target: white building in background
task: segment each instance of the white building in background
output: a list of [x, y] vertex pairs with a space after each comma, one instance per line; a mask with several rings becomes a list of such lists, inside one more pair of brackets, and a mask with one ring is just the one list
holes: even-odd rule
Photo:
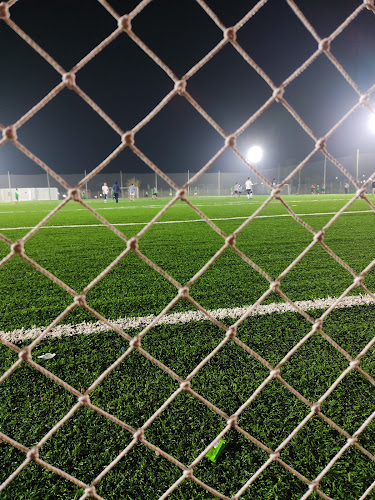
[[[50, 200], [58, 200], [59, 196], [58, 189], [55, 187], [48, 188], [47, 186], [43, 188], [18, 188], [19, 197], [19, 201], [27, 201]], [[0, 202], [8, 202], [15, 201], [15, 188], [10, 190], [9, 188], [2, 188], [0, 191]]]

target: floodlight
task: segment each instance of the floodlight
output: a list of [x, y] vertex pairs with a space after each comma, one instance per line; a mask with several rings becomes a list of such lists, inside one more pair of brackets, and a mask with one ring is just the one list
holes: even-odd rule
[[369, 123], [370, 130], [374, 133], [375, 133], [375, 116], [373, 113], [370, 118]]
[[247, 155], [247, 159], [252, 163], [257, 163], [262, 159], [263, 155], [263, 151], [261, 147], [259, 146], [252, 146], [248, 151]]

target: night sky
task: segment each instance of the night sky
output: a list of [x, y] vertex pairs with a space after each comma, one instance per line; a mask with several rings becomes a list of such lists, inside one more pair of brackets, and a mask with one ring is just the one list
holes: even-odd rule
[[[132, 129], [173, 89], [174, 84], [168, 75], [160, 68], [124, 33], [77, 73], [76, 82], [124, 131]], [[66, 88], [42, 110], [18, 130], [18, 139], [28, 148], [59, 173], [90, 172], [120, 144], [120, 136], [110, 127], [73, 91]], [[97, 0], [20, 0], [10, 8], [11, 18], [67, 71], [117, 28], [117, 22]], [[222, 39], [222, 32], [194, 0], [153, 0], [132, 22], [133, 30], [170, 68], [180, 78]], [[242, 58], [229, 43], [187, 82], [187, 90], [227, 134], [234, 133], [272, 94], [270, 87]], [[136, 135], [136, 145], [164, 172], [198, 171], [223, 145], [223, 139], [182, 96], [176, 96], [159, 114]], [[280, 84], [317, 49], [316, 42], [284, 0], [271, 0], [238, 31], [237, 40], [242, 47], [276, 84]], [[12, 124], [61, 82], [61, 76], [0, 19], [0, 122], [5, 126]], [[287, 87], [284, 96], [318, 137], [326, 133], [358, 100], [358, 96], [323, 53], [312, 65]], [[261, 144], [265, 150], [264, 164], [269, 167], [299, 163], [314, 147], [314, 143], [281, 104], [275, 103], [238, 138], [237, 147], [244, 155], [251, 144]], [[364, 93], [375, 84], [375, 14], [366, 8], [331, 45], [331, 51]], [[369, 111], [362, 107], [328, 140], [327, 149], [337, 157], [353, 155], [358, 147], [364, 153], [375, 153], [375, 138], [368, 130]], [[296, 3], [321, 37], [329, 36], [362, 2], [358, 0], [297, 0]], [[241, 0], [205, 0], [227, 27], [239, 21], [257, 2]], [[40, 169], [8, 143], [0, 148], [0, 173], [41, 173]], [[142, 172], [151, 171], [127, 147], [104, 171]], [[239, 171], [244, 167], [232, 151], [228, 151], [212, 166], [211, 171]], [[135, 0], [112, 0], [108, 3], [121, 15], [128, 13], [140, 2]]]

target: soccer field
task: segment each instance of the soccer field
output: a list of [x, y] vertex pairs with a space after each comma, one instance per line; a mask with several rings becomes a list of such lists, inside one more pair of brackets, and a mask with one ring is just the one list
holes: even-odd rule
[[[350, 199], [350, 195], [301, 196], [293, 195], [283, 197], [305, 227], [295, 220], [280, 201], [273, 200], [246, 226], [247, 219], [259, 209], [267, 197], [213, 197], [189, 199], [212, 225], [183, 201], [176, 202], [138, 238], [138, 254], [125, 241], [139, 234], [170, 199], [120, 199], [119, 205], [90, 199], [86, 203], [117, 230], [116, 234], [79, 203], [69, 202], [24, 243], [28, 262], [18, 255], [8, 259], [10, 244], [24, 237], [57, 206], [57, 202], [34, 202], [0, 205], [0, 297], [0, 382], [0, 484], [24, 464], [23, 468], [0, 494], [3, 499], [79, 499], [88, 485], [95, 484], [97, 499], [158, 499], [171, 487], [168, 498], [179, 500], [217, 498], [298, 499], [309, 493], [309, 483], [317, 478], [316, 489], [309, 498], [375, 499], [375, 397], [375, 302], [365, 290], [375, 293], [375, 270], [368, 268], [362, 282], [365, 288], [357, 286], [319, 323], [314, 323], [374, 260], [374, 213], [364, 199], [355, 201], [324, 233], [324, 249], [312, 232], [321, 230]], [[30, 352], [34, 363], [19, 362], [18, 352], [37, 338], [68, 307], [70, 312]], [[204, 457], [205, 450], [221, 432], [227, 446], [215, 464]], [[25, 465], [26, 453], [37, 445], [40, 457]], [[84, 295], [88, 307], [72, 306], [74, 293]], [[183, 472], [194, 464], [194, 478], [184, 478]], [[279, 290], [270, 291], [270, 281], [280, 280]], [[226, 241], [236, 231], [235, 248]], [[132, 435], [141, 427], [143, 432], [137, 442]], [[38, 358], [45, 353], [56, 353], [52, 359]], [[139, 333], [142, 342], [130, 342]], [[188, 298], [178, 290], [188, 288]], [[299, 260], [299, 256], [310, 245], [310, 250]], [[102, 316], [114, 326], [99, 321]], [[167, 309], [159, 322], [157, 315]], [[101, 474], [110, 463], [114, 467]]]

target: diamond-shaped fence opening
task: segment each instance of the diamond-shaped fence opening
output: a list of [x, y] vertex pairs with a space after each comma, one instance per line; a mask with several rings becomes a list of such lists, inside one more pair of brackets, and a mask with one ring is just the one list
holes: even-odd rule
[[[53, 496], [58, 481], [64, 484], [61, 491], [71, 497], [78, 491], [82, 498], [166, 498], [172, 494], [198, 498], [238, 499], [256, 490], [264, 499], [271, 490], [285, 499], [293, 489], [295, 496], [331, 498], [371, 498], [375, 490], [375, 458], [370, 436], [374, 420], [374, 370], [370, 357], [375, 341], [371, 332], [359, 336], [359, 347], [353, 348], [355, 332], [337, 333], [337, 312], [342, 306], [373, 304], [375, 297], [370, 276], [375, 262], [366, 259], [361, 269], [352, 269], [344, 250], [330, 247], [326, 233], [358, 199], [365, 202], [370, 212], [375, 206], [366, 193], [371, 181], [364, 184], [331, 154], [326, 142], [361, 107], [374, 114], [370, 101], [375, 83], [363, 91], [331, 51], [331, 46], [359, 16], [375, 14], [374, 0], [364, 0], [323, 39], [294, 0], [285, 0], [284, 9], [305, 36], [312, 38], [314, 47], [301, 63], [300, 51], [284, 81], [275, 83], [250, 46], [238, 35], [257, 23], [257, 12], [272, 13], [273, 0], [260, 0], [232, 26], [225, 26], [213, 2], [197, 0], [194, 7], [220, 38], [193, 52], [201, 57], [184, 75], [177, 75], [163, 44], [151, 43], [155, 34], [135, 29], [147, 8], [157, 11], [158, 3], [145, 0], [137, 4], [131, 12], [118, 14], [115, 1], [99, 0], [95, 7], [106, 9], [106, 30], [113, 19], [113, 30], [70, 69], [64, 69], [44, 47], [42, 39], [13, 20], [22, 9], [22, 1], [0, 2], [0, 22], [56, 73], [59, 83], [14, 122], [1, 125], [0, 147], [12, 146], [67, 192], [63, 201], [19, 232], [1, 230], [1, 268], [30, 268], [58, 305], [49, 325], [33, 333], [22, 330], [0, 334], [3, 358], [0, 376], [3, 424], [0, 428], [0, 452], [11, 464], [9, 475], [2, 477], [1, 491], [15, 499], [20, 483], [31, 475], [44, 483]], [[22, 127], [43, 114], [44, 108], [60, 99], [68, 91], [114, 132], [115, 147], [99, 164], [84, 168], [78, 177], [64, 180], [52, 165], [22, 140]], [[79, 73], [94, 74], [93, 61], [112, 47], [119, 50], [118, 37], [125, 37], [171, 85], [129, 131], [121, 129], [121, 112], [110, 113], [110, 98], [94, 100], [80, 85]], [[137, 160], [171, 187], [170, 201], [127, 232], [102, 211], [93, 209], [86, 201], [87, 185], [125, 150], [130, 150]], [[153, 160], [154, 149], [171, 147], [167, 137], [149, 150], [145, 136], [137, 144], [137, 136], [157, 122], [176, 97], [194, 113], [221, 143], [208, 159], [203, 151], [193, 174], [179, 183]], [[229, 151], [266, 187], [268, 194], [259, 209], [231, 227], [214, 220], [188, 195], [215, 163]], [[67, 268], [64, 275], [58, 272], [59, 255], [45, 263], [36, 243], [48, 237], [48, 227], [71, 205], [90, 212], [92, 225], [97, 224], [118, 243], [104, 261], [84, 275], [81, 283]], [[276, 103], [284, 108], [313, 147], [274, 187], [270, 177], [244, 157], [236, 141]], [[256, 109], [229, 135], [210, 108], [210, 92], [190, 92], [189, 83], [198, 88], [199, 76], [225, 52], [232, 52], [250, 74], [256, 73], [268, 90]], [[342, 177], [350, 181], [356, 192], [350, 200], [314, 228], [282, 197], [282, 190], [298, 177], [306, 164], [319, 155], [335, 166]], [[216, 248], [176, 276], [164, 261], [143, 248], [143, 242], [163, 233], [155, 229], [169, 209], [182, 204], [214, 235]], [[333, 125], [321, 136], [293, 104], [293, 90], [320, 59], [350, 91], [351, 101], [335, 111]], [[116, 321], [108, 296], [102, 305], [99, 292], [106, 294], [105, 282], [110, 273], [117, 273], [118, 281], [131, 276], [128, 264], [134, 262], [151, 271], [168, 284], [158, 307], [150, 301], [151, 314], [128, 323]], [[305, 241], [288, 254], [285, 265], [270, 266], [253, 255], [244, 235], [254, 229], [253, 220], [275, 201], [300, 227]], [[204, 298], [205, 274], [215, 273], [215, 263], [225, 259], [249, 271], [249, 281], [259, 279], [251, 306], [238, 308], [230, 316]], [[84, 313], [83, 332], [102, 339], [100, 352], [81, 352], [74, 377], [65, 374], [75, 366], [62, 366], [50, 353], [61, 341], [56, 333], [79, 311]], [[303, 290], [293, 287], [292, 276], [307, 273], [312, 254], [331, 262], [332, 273], [342, 276], [337, 295], [312, 306]], [[286, 333], [283, 346], [273, 345], [271, 338], [262, 339], [266, 304], [277, 295], [271, 314], [290, 313], [302, 323], [297, 337], [291, 338], [288, 324], [277, 326]], [[50, 398], [58, 408], [50, 424], [25, 438], [14, 420], [18, 407], [27, 408], [30, 423], [46, 418], [44, 402]], [[184, 313], [198, 325], [193, 335], [182, 328], [166, 338], [167, 348], [163, 349], [164, 326], [181, 324]], [[303, 453], [312, 432], [317, 445], [324, 439], [325, 447], [314, 467], [308, 467], [309, 452]], [[215, 470], [203, 458], [222, 440], [227, 447], [228, 453]], [[311, 378], [316, 390], [304, 392], [300, 367], [308, 365], [302, 376]], [[353, 477], [347, 465], [357, 461], [368, 473]], [[135, 285], [124, 280], [118, 288], [125, 295], [134, 295]], [[91, 371], [90, 387], [83, 387], [79, 380], [85, 369]], [[33, 392], [12, 393], [26, 380], [33, 385]], [[30, 297], [25, 283], [25, 300], [43, 304], [37, 297]], [[73, 336], [66, 353], [67, 361], [77, 341]], [[353, 289], [360, 289], [362, 296], [351, 302]], [[240, 449], [247, 450], [243, 461], [237, 459]], [[47, 489], [43, 485], [36, 494], [43, 498]], [[98, 257], [105, 240], [96, 242]], [[56, 287], [66, 298], [58, 303]], [[333, 358], [340, 360], [334, 369], [329, 365]], [[191, 356], [180, 347], [191, 345]], [[100, 456], [93, 465], [89, 454]], [[359, 418], [356, 409], [361, 408], [364, 418]], [[124, 479], [124, 471], [135, 470]], [[338, 410], [347, 404], [348, 412]], [[142, 377], [149, 370], [150, 380]], [[72, 255], [72, 267], [78, 262]]]

